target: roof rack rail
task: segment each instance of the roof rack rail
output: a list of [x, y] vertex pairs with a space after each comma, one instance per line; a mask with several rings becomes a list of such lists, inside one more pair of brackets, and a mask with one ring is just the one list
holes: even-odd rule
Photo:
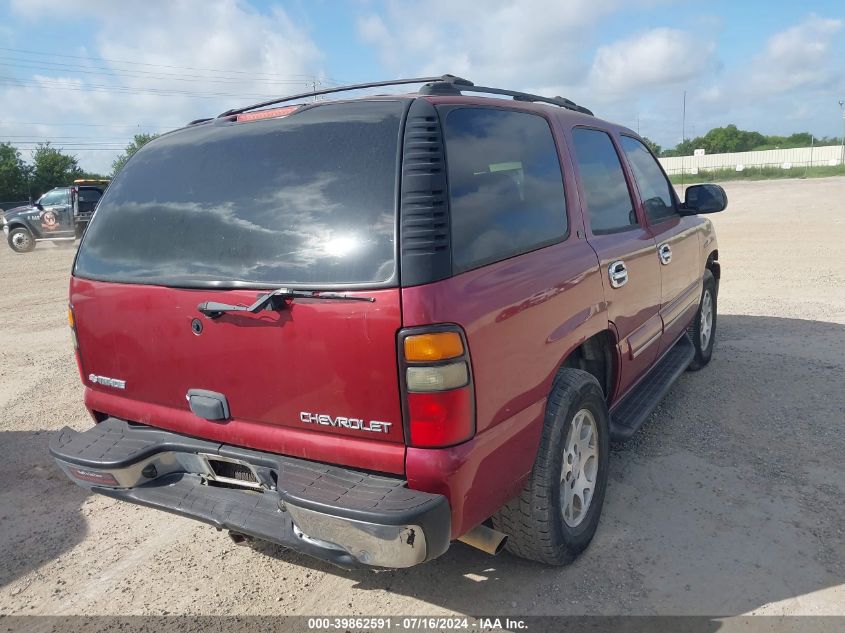
[[579, 105], [568, 99], [559, 96], [555, 97], [545, 97], [540, 95], [490, 87], [480, 86], [473, 86], [465, 89], [465, 91], [510, 96], [517, 101], [547, 103], [592, 116], [594, 115], [592, 111], [584, 107]]
[[402, 79], [356, 84], [318, 90], [279, 98], [240, 108], [231, 109], [221, 114], [216, 118], [225, 117], [276, 104], [309, 97], [361, 89], [386, 86], [433, 82], [469, 86], [473, 86], [472, 82], [462, 78], [447, 74], [439, 77], [426, 77]]
[[419, 90], [420, 94], [433, 95], [459, 95], [465, 92], [472, 92], [510, 96], [517, 101], [546, 103], [593, 116], [592, 111], [575, 103], [568, 99], [559, 96], [551, 98], [524, 92], [481, 86], [477, 86], [470, 82], [463, 84], [456, 82], [443, 82], [438, 80], [431, 83], [427, 83]]
[[[509, 96], [518, 101], [547, 103], [592, 116], [592, 111], [569, 100], [559, 96], [551, 98], [529, 93], [475, 85], [470, 80], [448, 74], [437, 77], [424, 77], [392, 80], [348, 85], [318, 90], [279, 98], [240, 108], [231, 109], [221, 114], [216, 118], [227, 117], [263, 107], [309, 97], [368, 88], [419, 83], [426, 84], [419, 90], [420, 94], [435, 95], [442, 95], [446, 94], [459, 95], [463, 92], [473, 92]], [[194, 123], [203, 121], [198, 120]]]

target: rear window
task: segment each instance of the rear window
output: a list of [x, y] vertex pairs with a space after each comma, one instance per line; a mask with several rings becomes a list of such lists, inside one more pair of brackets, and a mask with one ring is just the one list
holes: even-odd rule
[[389, 282], [395, 275], [395, 258], [397, 155], [403, 103], [397, 100], [319, 105], [285, 117], [245, 123], [204, 124], [162, 137], [140, 149], [105, 193], [81, 246], [75, 267], [76, 276], [113, 281], [188, 286], [242, 282], [272, 285], [299, 284], [316, 286]]
[[99, 200], [102, 195], [102, 191], [98, 189], [90, 188], [84, 188], [80, 187], [77, 191], [77, 197], [80, 202], [91, 203], [95, 203]]
[[567, 233], [566, 207], [561, 169], [555, 144], [547, 120], [535, 114], [489, 108], [457, 108], [447, 114], [444, 126], [450, 199], [453, 265], [456, 273], [521, 254], [564, 239]]

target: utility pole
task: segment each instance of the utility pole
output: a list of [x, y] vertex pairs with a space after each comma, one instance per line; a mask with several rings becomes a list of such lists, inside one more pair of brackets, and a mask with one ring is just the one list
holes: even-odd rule
[[808, 165], [805, 165], [805, 172], [804, 177], [806, 178], [808, 173], [808, 169], [813, 166], [813, 162], [814, 140], [814, 135], [811, 134], [811, 140], [810, 157]]
[[[682, 122], [682, 141], [681, 143], [683, 147], [685, 140], [685, 129], [686, 107], [686, 90], [684, 90], [683, 95]], [[684, 155], [682, 149], [682, 163], [681, 167], [682, 171], [681, 187], [683, 188], [685, 183], [685, 162]]]
[[839, 102], [841, 113], [843, 125], [842, 151], [840, 164], [845, 166], [845, 101], [841, 100]]

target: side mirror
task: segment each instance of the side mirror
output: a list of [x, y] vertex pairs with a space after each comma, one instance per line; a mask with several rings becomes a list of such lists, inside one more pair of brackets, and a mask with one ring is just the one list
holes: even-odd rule
[[687, 212], [682, 215], [706, 214], [719, 212], [725, 209], [728, 203], [727, 196], [724, 190], [721, 186], [713, 184], [701, 184], [688, 187], [685, 192], [685, 198], [682, 211]]
[[38, 209], [43, 211], [44, 209], [43, 205], [39, 202], [35, 202], [34, 205], [34, 207]]

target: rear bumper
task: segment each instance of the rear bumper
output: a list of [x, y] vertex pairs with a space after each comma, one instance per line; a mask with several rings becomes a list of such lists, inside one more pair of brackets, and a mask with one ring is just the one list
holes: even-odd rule
[[82, 434], [66, 427], [51, 439], [50, 451], [59, 466], [76, 484], [107, 496], [164, 510], [223, 528], [274, 542], [341, 566], [409, 567], [435, 558], [448, 550], [450, 538], [450, 508], [445, 496], [410, 490], [403, 480], [183, 436], [171, 432], [108, 418]]

